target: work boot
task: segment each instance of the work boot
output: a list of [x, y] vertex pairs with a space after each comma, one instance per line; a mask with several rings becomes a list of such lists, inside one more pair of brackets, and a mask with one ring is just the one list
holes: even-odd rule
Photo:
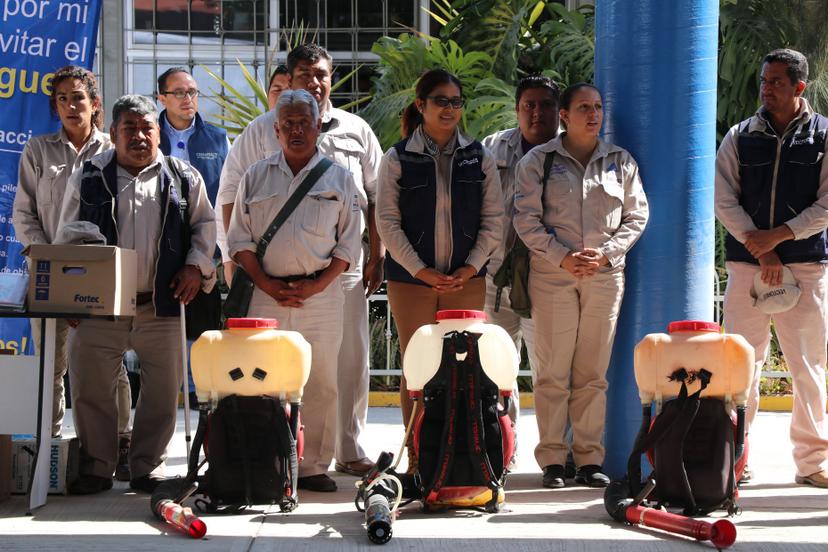
[[119, 451], [117, 463], [114, 476], [115, 480], [125, 482], [131, 480], [131, 475], [129, 465], [129, 457], [130, 443], [131, 441], [129, 436], [122, 436], [119, 440]]
[[543, 474], [542, 483], [544, 488], [563, 488], [565, 485], [564, 475], [565, 477], [565, 469], [563, 465], [556, 464], [552, 465], [549, 465], [543, 468]]
[[574, 479], [576, 483], [592, 487], [607, 487], [610, 482], [610, 478], [601, 472], [601, 467], [597, 465], [585, 465], [578, 468]]
[[305, 477], [299, 477], [297, 481], [297, 485], [299, 489], [308, 490], [318, 492], [335, 492], [337, 488], [336, 482], [326, 474], [319, 474]]
[[84, 474], [69, 485], [68, 492], [72, 495], [83, 495], [96, 494], [111, 489], [113, 485], [111, 477], [102, 477], [89, 474]]

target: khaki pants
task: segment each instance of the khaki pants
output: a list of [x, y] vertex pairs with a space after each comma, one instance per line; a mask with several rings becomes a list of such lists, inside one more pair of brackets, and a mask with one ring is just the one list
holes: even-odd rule
[[768, 352], [770, 340], [770, 323], [773, 322], [783, 354], [793, 380], [794, 400], [789, 438], [794, 445], [793, 456], [799, 476], [808, 476], [828, 467], [828, 439], [826, 435], [826, 328], [828, 324], [828, 266], [817, 263], [795, 263], [788, 265], [797, 280], [802, 293], [796, 306], [787, 312], [768, 315], [755, 308], [750, 294], [755, 274], [760, 270], [758, 266], [747, 263], [727, 262], [728, 281], [724, 299], [725, 330], [729, 333], [741, 334], [755, 349], [756, 360], [753, 384], [749, 395], [747, 415], [748, 432], [758, 410], [760, 377]]
[[69, 367], [75, 424], [82, 449], [81, 473], [105, 477], [112, 477], [118, 455], [119, 411], [117, 395], [118, 381], [124, 375], [123, 356], [127, 349], [134, 349], [141, 361], [141, 389], [135, 412], [129, 460], [132, 478], [138, 478], [155, 471], [165, 460], [167, 446], [175, 431], [178, 394], [182, 377], [181, 339], [179, 319], [175, 317], [155, 317], [153, 304], [138, 306], [135, 318], [115, 322], [95, 319], [82, 320], [72, 333], [69, 349]]
[[[486, 302], [485, 311], [488, 317], [488, 322], [500, 326], [507, 331], [514, 343], [516, 348], [520, 354], [522, 342], [526, 345], [530, 366], [532, 370], [532, 379], [534, 384], [534, 371], [536, 363], [534, 359], [535, 350], [534, 343], [534, 319], [520, 317], [511, 310], [509, 296], [510, 288], [503, 288], [501, 296], [501, 304], [498, 312], [494, 311], [497, 287], [493, 283], [491, 276], [486, 276]], [[509, 414], [514, 423], [517, 424], [520, 409], [518, 384], [516, 379], [513, 390], [512, 399], [510, 403]]]
[[344, 293], [344, 319], [342, 341], [339, 352], [337, 374], [338, 399], [337, 434], [335, 457], [340, 462], [352, 462], [363, 458], [367, 455], [357, 440], [367, 424], [369, 381], [369, 327], [368, 304], [362, 282], [362, 275], [359, 271], [342, 274], [339, 279]]
[[535, 381], [535, 406], [540, 439], [535, 451], [536, 460], [541, 468], [554, 464], [564, 465], [569, 447], [564, 436], [568, 418], [571, 424], [573, 457], [578, 466], [603, 464], [605, 451], [602, 442], [605, 419], [607, 382], [605, 377], [609, 362], [624, 285], [624, 272], [599, 273], [590, 278], [578, 279], [565, 270], [534, 257], [531, 261], [529, 288], [535, 331], [536, 376]]
[[309, 298], [301, 308], [282, 307], [257, 287], [254, 291], [248, 315], [252, 317], [274, 318], [278, 320], [280, 329], [297, 331], [310, 343], [312, 351], [311, 372], [303, 394], [301, 415], [304, 428], [304, 454], [299, 466], [299, 477], [306, 477], [327, 472], [334, 455], [337, 426], [337, 358], [342, 338], [342, 327], [349, 322], [343, 319], [344, 298], [341, 285], [335, 281], [322, 292]]
[[[68, 366], [68, 354], [67, 343], [70, 332], [70, 327], [66, 319], [56, 319], [55, 352], [52, 421], [53, 425], [52, 432], [53, 437], [60, 435], [65, 412], [65, 392], [64, 379]], [[129, 382], [125, 371], [123, 371], [118, 381], [118, 422], [119, 434], [126, 435], [130, 432], [129, 424], [131, 405], [131, 398]], [[41, 349], [41, 329], [42, 319], [38, 318], [30, 319], [35, 352], [39, 356]]]
[[[423, 325], [435, 323], [437, 310], [454, 309], [483, 310], [485, 299], [485, 279], [476, 277], [470, 280], [461, 291], [443, 295], [437, 294], [430, 286], [391, 281], [387, 282], [388, 298], [399, 337], [400, 354], [402, 359], [409, 341], [417, 329]], [[413, 409], [413, 403], [409, 397], [405, 379], [401, 376], [400, 394], [404, 426], [407, 426]]]

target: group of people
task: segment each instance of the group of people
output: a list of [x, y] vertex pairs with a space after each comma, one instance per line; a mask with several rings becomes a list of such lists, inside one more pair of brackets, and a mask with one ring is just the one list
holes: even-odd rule
[[[414, 102], [401, 114], [401, 141], [384, 153], [367, 122], [330, 104], [332, 58], [321, 46], [307, 44], [295, 47], [271, 79], [267, 112], [254, 120], [229, 146], [224, 131], [203, 121], [198, 114], [198, 85], [185, 68], [172, 68], [158, 78], [158, 100], [166, 108], [159, 116], [151, 99], [125, 95], [114, 104], [109, 136], [99, 131], [101, 102], [92, 73], [72, 66], [56, 71], [51, 102], [62, 123], [60, 133], [31, 139], [22, 157], [13, 221], [23, 244], [63, 242], [59, 229], [95, 227], [106, 243], [138, 251], [137, 315], [130, 321], [82, 320], [59, 328], [56, 361], [55, 433], [61, 431], [60, 381], [69, 366], [75, 422], [82, 451], [81, 477], [69, 489], [87, 495], [109, 489], [129, 422], [129, 405], [119, 404], [124, 350], [135, 349], [142, 363], [141, 391], [134, 418], [125, 476], [133, 489], [150, 492], [159, 484], [166, 446], [175, 429], [176, 397], [181, 385], [178, 306], [214, 286], [216, 268], [221, 266], [229, 282], [235, 270], [243, 270], [255, 285], [247, 316], [277, 318], [282, 329], [299, 331], [312, 346], [312, 368], [303, 399], [305, 446], [298, 487], [327, 493], [337, 488], [327, 469], [363, 476], [373, 465], [358, 440], [366, 425], [368, 398], [368, 297], [385, 281], [403, 355], [416, 328], [434, 322], [438, 309], [482, 309], [529, 351], [540, 439], [535, 451], [544, 487], [563, 488], [569, 480], [597, 488], [610, 483], [602, 472], [607, 370], [624, 289], [624, 257], [645, 229], [649, 208], [636, 162], [628, 152], [599, 138], [604, 113], [600, 91], [592, 84], [578, 83], [563, 91], [548, 77], [530, 76], [517, 83], [515, 104], [518, 126], [478, 140], [462, 132], [463, 85], [442, 68], [428, 71], [417, 80]], [[743, 333], [757, 349], [757, 371], [761, 370], [769, 320], [747, 311], [753, 272], [772, 283], [778, 281], [781, 263], [792, 263], [805, 297], [789, 315], [791, 330], [809, 338], [779, 336], [784, 350], [798, 357], [790, 363], [797, 393], [792, 428], [798, 481], [826, 487], [825, 393], [826, 207], [819, 203], [828, 190], [828, 169], [822, 169], [826, 122], [800, 97], [808, 73], [792, 72], [789, 59], [768, 58], [763, 64], [763, 107], [749, 123], [737, 125], [722, 145], [717, 164], [717, 213], [734, 238], [728, 251], [729, 282], [725, 306], [728, 330]], [[497, 310], [493, 275], [519, 240], [530, 252], [528, 288], [532, 318], [521, 317], [510, 308], [507, 289]], [[413, 407], [403, 377], [400, 392], [404, 422], [407, 426]], [[773, 205], [745, 197], [769, 191], [778, 201], [775, 227]], [[778, 153], [772, 175], [759, 155]], [[408, 469], [416, 468], [415, 448], [408, 442]], [[180, 239], [186, 226], [191, 236], [188, 251]], [[752, 394], [751, 413], [758, 407], [758, 383]], [[741, 158], [756, 156], [749, 170]], [[813, 190], [798, 181], [811, 177]]]

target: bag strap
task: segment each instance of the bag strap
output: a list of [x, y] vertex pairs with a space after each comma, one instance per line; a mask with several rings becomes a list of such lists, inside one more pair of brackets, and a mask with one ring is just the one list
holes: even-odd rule
[[[520, 247], [526, 248], [519, 236], [515, 236], [515, 240], [512, 245], [510, 251], [506, 254], [500, 267], [494, 276], [493, 281], [497, 287], [494, 308], [494, 312], [499, 312], [503, 288], [510, 284], [513, 276], [511, 269], [511, 258], [513, 250]], [[548, 178], [554, 161], [555, 150], [545, 153], [543, 168], [543, 174], [541, 182], [542, 186], [541, 203], [543, 200], [543, 195]]]
[[330, 159], [323, 157], [310, 171], [300, 185], [293, 193], [277, 214], [267, 229], [258, 242], [256, 252], [257, 258], [261, 261], [271, 240], [278, 230], [294, 211], [304, 197], [319, 179], [333, 163]]
[[[190, 179], [185, 177], [172, 160], [172, 156], [164, 155], [164, 162], [171, 176], [171, 181], [170, 185], [174, 187], [179, 197], [179, 211], [182, 218], [182, 229], [184, 246], [183, 249], [189, 252], [192, 236], [192, 230], [189, 223], [189, 193], [191, 185]], [[185, 181], [187, 183], [186, 190], [184, 188]]]

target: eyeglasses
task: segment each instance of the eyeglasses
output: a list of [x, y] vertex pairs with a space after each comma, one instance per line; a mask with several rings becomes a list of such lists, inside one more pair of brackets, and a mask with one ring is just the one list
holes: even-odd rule
[[175, 98], [180, 100], [186, 97], [193, 98], [197, 97], [199, 94], [199, 90], [195, 89], [189, 89], [187, 90], [179, 90], [162, 92], [161, 95], [173, 95]]
[[447, 108], [450, 104], [453, 109], [459, 109], [463, 107], [465, 103], [465, 99], [461, 97], [454, 97], [450, 98], [443, 96], [427, 96], [426, 99], [432, 100], [437, 106], [441, 108]]

